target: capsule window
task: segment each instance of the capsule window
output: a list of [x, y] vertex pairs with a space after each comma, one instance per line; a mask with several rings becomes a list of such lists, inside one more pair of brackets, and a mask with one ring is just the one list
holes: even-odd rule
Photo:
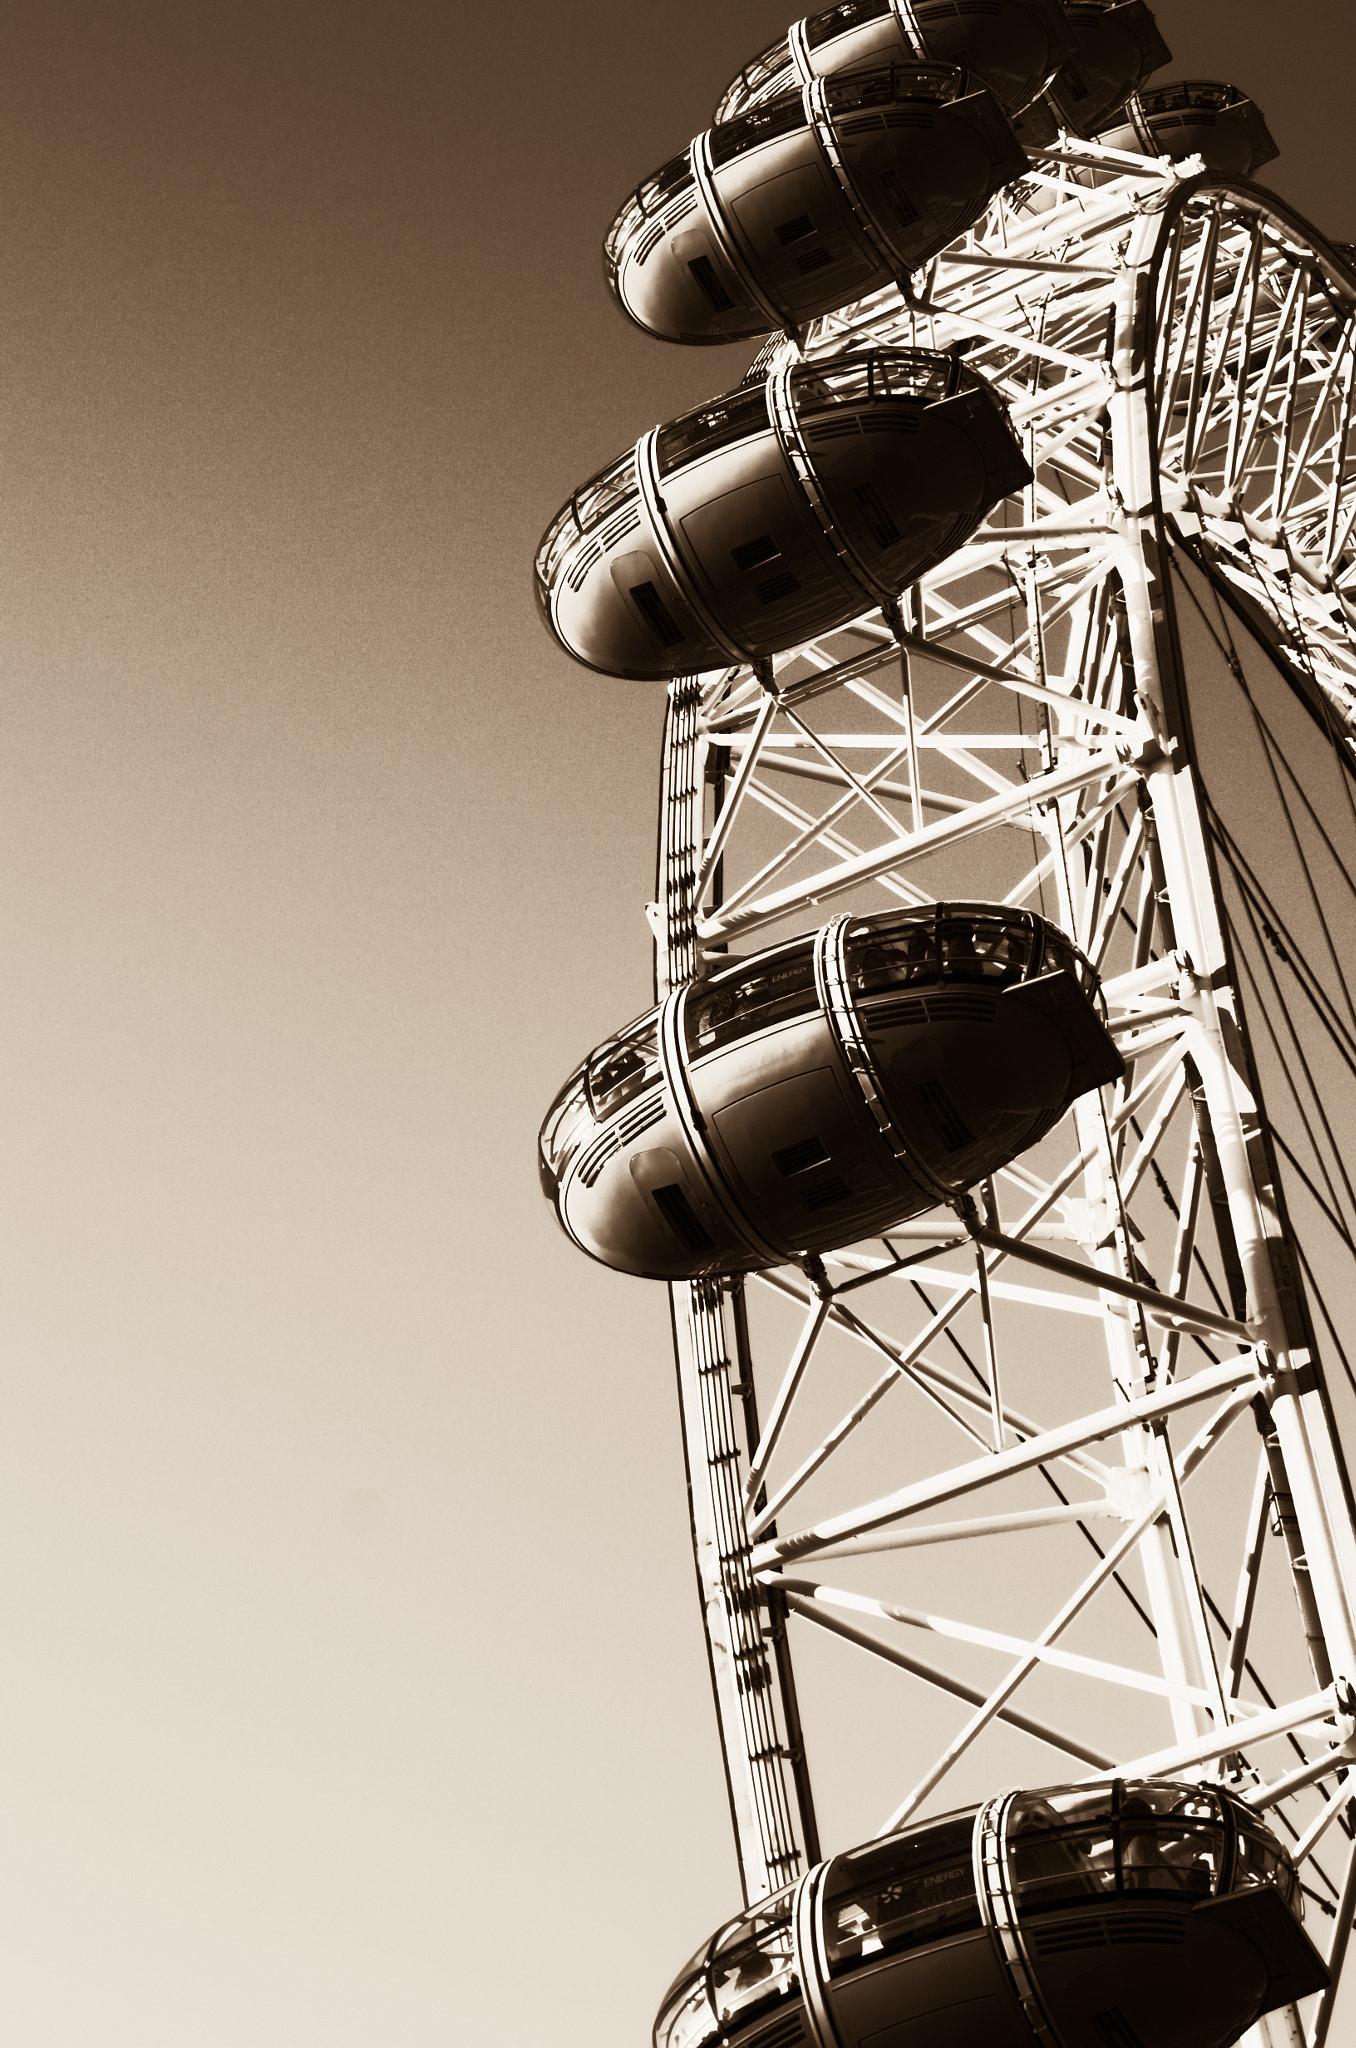
[[792, 1893], [787, 1892], [745, 1915], [726, 1930], [717, 1942], [709, 1971], [716, 2013], [724, 2026], [741, 2025], [798, 1989], [792, 1930]]
[[851, 72], [844, 76], [826, 79], [824, 90], [829, 111], [852, 113], [862, 109], [894, 107], [905, 101], [926, 100], [945, 102], [955, 99], [963, 86], [964, 73], [954, 65], [918, 63], [903, 65], [891, 62], [869, 72]]
[[809, 17], [805, 23], [805, 34], [808, 47], [815, 48], [864, 23], [887, 16], [892, 12], [890, 0], [844, 0], [844, 3]]
[[540, 1141], [542, 1163], [558, 1181], [563, 1178], [576, 1153], [593, 1133], [594, 1122], [585, 1087], [583, 1068], [574, 1074], [557, 1095], [544, 1123]]
[[1087, 1793], [1025, 1794], [1015, 1802], [1008, 1821], [1009, 1864], [1024, 1916], [1109, 1893], [1153, 1893], [1207, 1897], [1221, 1890], [1227, 1839], [1220, 1802], [1210, 1790], [1167, 1783], [1135, 1782]]
[[636, 494], [634, 455], [629, 451], [576, 491], [572, 503], [580, 533], [587, 533], [603, 522], [609, 513]]
[[972, 1857], [973, 1818], [967, 1815], [903, 1838], [896, 1838], [841, 1858], [833, 1866], [826, 1886], [825, 1909], [826, 1952], [833, 1975], [845, 1973], [878, 1955], [914, 1947], [981, 1924], [974, 1885]]
[[634, 200], [647, 217], [657, 211], [691, 181], [690, 150], [687, 149], [667, 162], [638, 188]]
[[937, 981], [940, 970], [933, 915], [928, 913], [885, 930], [869, 925], [857, 926], [848, 935], [849, 981], [854, 994], [864, 996], [904, 987], [911, 983]]
[[704, 1970], [696, 1976], [680, 1982], [665, 2003], [656, 2023], [654, 2034], [655, 2048], [705, 2048], [705, 2044], [720, 2040], [721, 2029], [708, 2001]]
[[768, 429], [769, 421], [765, 384], [736, 390], [716, 403], [703, 405], [683, 414], [660, 429], [657, 442], [657, 464], [661, 478], [700, 455], [706, 455], [730, 443]]
[[1231, 1876], [1231, 1890], [1271, 1884], [1289, 1901], [1296, 1888], [1294, 1868], [1276, 1840], [1265, 1835], [1259, 1830], [1242, 1825], [1237, 1834], [1234, 1869]]
[[762, 144], [807, 127], [806, 117], [800, 92], [770, 99], [766, 104], [727, 122], [719, 123], [709, 131], [709, 144], [712, 167], [716, 169]]
[[895, 398], [930, 404], [947, 397], [958, 369], [953, 359], [919, 351], [874, 351], [839, 368], [824, 364], [802, 365], [793, 373], [792, 386], [798, 415], [833, 406], [852, 406]]
[[537, 554], [535, 565], [535, 576], [540, 601], [544, 602], [555, 581], [562, 562], [569, 550], [581, 536], [572, 500], [560, 512], [547, 530]]
[[788, 40], [783, 38], [761, 53], [741, 73], [722, 101], [722, 107], [737, 97], [737, 103], [744, 104], [754, 99], [772, 82], [791, 69], [791, 59]]
[[685, 1005], [685, 1037], [689, 1057], [699, 1057], [743, 1037], [790, 1018], [815, 1011], [819, 1007], [814, 975], [812, 942], [805, 942], [792, 953], [744, 974], [723, 978], [706, 989], [690, 989]]
[[1054, 1799], [1031, 1794], [1016, 1802], [1008, 1824], [1009, 1867], [1023, 1915], [1116, 1892], [1116, 1833], [1109, 1792], [1104, 1788], [1096, 1794]]
[[1072, 974], [1086, 993], [1091, 994], [1097, 986], [1097, 978], [1094, 971], [1081, 953], [1061, 934], [1048, 925], [1044, 929], [1040, 972], [1046, 974], [1062, 971]]
[[947, 979], [982, 980], [1003, 987], [1021, 979], [1030, 961], [1032, 934], [1030, 926], [996, 918], [960, 917], [938, 919], [938, 934], [943, 973]]
[[662, 1070], [659, 1056], [657, 1014], [651, 1013], [636, 1025], [596, 1051], [587, 1064], [584, 1080], [595, 1117], [604, 1119], [633, 1099], [657, 1078]]

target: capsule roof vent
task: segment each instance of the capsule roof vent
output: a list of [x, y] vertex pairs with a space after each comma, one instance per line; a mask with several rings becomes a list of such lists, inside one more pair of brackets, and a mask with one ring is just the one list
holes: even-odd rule
[[793, 573], [788, 570], [764, 581], [755, 586], [760, 603], [766, 605], [791, 594], [801, 587], [798, 580]]
[[807, 1211], [813, 1213], [850, 1198], [853, 1190], [842, 1178], [834, 1178], [804, 1190], [801, 1196], [802, 1204]]

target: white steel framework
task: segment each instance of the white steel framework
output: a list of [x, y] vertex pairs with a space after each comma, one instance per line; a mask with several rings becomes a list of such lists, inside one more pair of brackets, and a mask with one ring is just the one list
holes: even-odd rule
[[[854, 341], [956, 348], [1004, 393], [1035, 480], [894, 608], [778, 659], [673, 684], [665, 734], [655, 935], [660, 994], [724, 957], [850, 912], [945, 897], [1029, 904], [1062, 922], [1098, 967], [1127, 1072], [958, 1212], [942, 1211], [833, 1256], [730, 1285], [675, 1286], [673, 1318], [699, 1577], [743, 1883], [751, 1899], [786, 1881], [824, 1846], [1023, 1782], [1127, 1772], [1223, 1777], [1287, 1833], [1336, 1966], [1355, 1897], [1346, 1771], [1356, 1755], [1356, 1538], [1334, 1407], [1352, 1391], [1332, 1294], [1350, 1282], [1356, 1215], [1338, 1119], [1356, 1070], [1356, 1015], [1343, 964], [1354, 913], [1356, 722], [1356, 270], [1268, 193], [1180, 165], [1078, 144], [1051, 151], [923, 276], [818, 325], [810, 358]], [[872, 1753], [879, 1811], [861, 1817], [837, 1788], [844, 1745]], [[1220, 744], [1232, 718], [1253, 749], [1254, 784]], [[1284, 721], [1299, 719], [1319, 766], [1296, 769]], [[1319, 2048], [1334, 2010], [1330, 1994], [1303, 2020]], [[1294, 2013], [1262, 2023], [1272, 2040], [1297, 2039]]]

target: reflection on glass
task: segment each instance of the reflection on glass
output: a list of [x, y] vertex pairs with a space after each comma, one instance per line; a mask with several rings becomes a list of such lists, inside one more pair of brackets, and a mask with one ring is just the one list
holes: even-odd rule
[[573, 504], [581, 532], [586, 534], [602, 521], [609, 512], [637, 493], [633, 451], [629, 451], [575, 492]]
[[661, 478], [687, 461], [752, 434], [767, 430], [769, 426], [765, 386], [761, 383], [737, 390], [677, 417], [660, 430], [657, 443], [657, 463]]
[[703, 2044], [719, 2039], [721, 2030], [708, 2002], [704, 1972], [680, 1983], [665, 2003], [656, 2022], [654, 2033], [654, 2048], [703, 2048]]
[[558, 1093], [548, 1112], [541, 1135], [541, 1154], [543, 1163], [558, 1180], [563, 1177], [572, 1159], [593, 1130], [593, 1120], [585, 1091], [583, 1067], [570, 1077]]
[[1096, 976], [1087, 959], [1066, 939], [1047, 925], [1044, 936], [1044, 949], [1040, 969], [1041, 974], [1049, 974], [1063, 970], [1073, 975], [1085, 992], [1091, 993], [1096, 985]]
[[643, 215], [649, 216], [659, 210], [665, 203], [691, 181], [690, 152], [686, 149], [669, 160], [637, 189], [635, 201]]
[[1009, 1866], [1013, 1883], [1020, 1896], [1022, 1912], [1041, 1911], [1058, 1904], [1075, 1903], [1117, 1891], [1116, 1841], [1109, 1789], [1090, 1794], [1025, 1795], [1015, 1803], [1008, 1822]]
[[1302, 1911], [1303, 1896], [1298, 1887], [1294, 1869], [1274, 1838], [1244, 1824], [1239, 1828], [1231, 1888], [1236, 1889], [1267, 1884], [1274, 1885], [1296, 1910]]
[[851, 1970], [879, 1955], [912, 1948], [982, 1924], [974, 1885], [972, 1851], [973, 1816], [965, 1813], [837, 1858], [826, 1883], [825, 1908], [826, 1950], [833, 1974]]
[[719, 123], [709, 131], [709, 144], [712, 166], [718, 168], [759, 145], [808, 126], [802, 96], [798, 91], [768, 99], [764, 104], [730, 120]]
[[571, 500], [559, 513], [548, 528], [539, 549], [535, 562], [535, 574], [539, 598], [551, 589], [564, 556], [580, 536], [580, 531]]
[[718, 111], [718, 120], [728, 105], [745, 106], [792, 68], [788, 40], [783, 38], [763, 51], [746, 66], [728, 90]]
[[875, 350], [849, 358], [840, 368], [819, 363], [803, 364], [792, 371], [791, 388], [798, 416], [805, 417], [830, 407], [896, 399], [930, 404], [946, 397], [954, 389], [959, 370], [955, 357], [924, 350]]
[[[1077, 1791], [1024, 1794], [1014, 1801], [1008, 1820], [1009, 1866], [1024, 1915], [1087, 1901], [1087, 1897], [1115, 1893], [1185, 1894], [1202, 1899], [1221, 1892], [1228, 1838], [1223, 1801], [1211, 1788], [1145, 1781]], [[1259, 1849], [1273, 1852], [1273, 1874], [1283, 1863], [1278, 1847], [1258, 1837]], [[1258, 1864], [1257, 1882], [1276, 1881]]]
[[814, 48], [868, 21], [888, 15], [891, 11], [890, 0], [843, 0], [843, 3], [809, 17], [805, 25], [807, 45]]
[[788, 1018], [813, 1012], [818, 1006], [813, 963], [813, 942], [803, 941], [764, 964], [723, 978], [705, 988], [693, 988], [687, 997], [684, 1028], [688, 1052], [693, 1058], [717, 1050], [723, 1045]]
[[602, 1120], [632, 1099], [660, 1075], [661, 1069], [658, 1047], [658, 1012], [652, 1012], [594, 1053], [587, 1064], [586, 1085], [595, 1116]]
[[1229, 84], [1203, 81], [1178, 81], [1142, 93], [1138, 96], [1141, 109], [1145, 115], [1195, 108], [1223, 111], [1241, 103], [1245, 96]]
[[944, 976], [949, 979], [981, 980], [1003, 987], [1022, 978], [1031, 956], [1033, 933], [1030, 922], [995, 917], [955, 916], [938, 919], [939, 941]]
[[1000, 989], [1025, 978], [1036, 952], [1038, 926], [1030, 914], [1019, 911], [998, 912], [987, 906], [952, 905], [912, 912], [854, 927], [848, 934], [849, 979], [854, 992], [866, 996], [919, 983], [958, 980], [987, 982]]
[[878, 70], [855, 71], [845, 78], [829, 80], [826, 86], [827, 105], [835, 113], [892, 104], [908, 99], [947, 101], [957, 97], [960, 82], [958, 73], [952, 66], [915, 64], [902, 67], [896, 64], [885, 64]]
[[722, 2024], [746, 2020], [799, 1988], [795, 1968], [791, 1916], [794, 1893], [789, 1890], [743, 1915], [719, 1938], [711, 1964], [711, 1988], [716, 2011]]

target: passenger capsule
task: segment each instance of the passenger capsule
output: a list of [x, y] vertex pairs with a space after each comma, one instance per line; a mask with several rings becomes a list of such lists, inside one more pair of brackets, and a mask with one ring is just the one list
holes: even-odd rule
[[880, 349], [777, 370], [653, 431], [570, 499], [547, 530], [536, 559], [536, 591], [548, 628], [571, 655], [596, 671], [636, 679], [659, 679], [759, 659], [841, 626], [891, 597], [963, 543], [993, 505], [1030, 479], [1002, 402], [985, 382], [950, 353]]
[[720, 1928], [678, 1975], [656, 2019], [653, 2048], [1009, 2048], [1223, 2048], [1264, 2014], [1328, 1985], [1330, 1973], [1299, 1921], [1302, 1899], [1293, 1862], [1273, 1832], [1234, 1796], [1216, 1786], [1120, 1779], [1113, 1783], [1014, 1792], [872, 1842], [814, 1867], [796, 1884], [757, 1903]]
[[1279, 154], [1260, 111], [1252, 101], [1230, 84], [1202, 81], [1176, 81], [1128, 98], [1118, 124], [1100, 134], [1098, 140], [1114, 148], [1177, 160], [1199, 153], [1210, 172], [1247, 178]]
[[760, 54], [733, 81], [716, 109], [716, 122], [725, 122], [766, 100], [821, 76], [841, 77], [884, 61], [908, 64], [921, 60], [965, 65], [973, 77], [987, 86], [1004, 110], [1011, 114], [1024, 107], [1078, 46], [1059, 0], [962, 0], [926, 0], [915, 6], [908, 0], [847, 0], [794, 24], [785, 37]]
[[753, 1270], [847, 1244], [961, 1195], [1046, 1135], [1076, 1096], [1122, 1074], [1124, 1065], [1095, 1009], [1095, 973], [1057, 929], [1032, 912], [959, 902], [833, 921], [817, 933], [754, 955], [680, 991], [592, 1052], [555, 1098], [539, 1139], [543, 1188], [573, 1242], [613, 1269], [668, 1281]]
[[800, 326], [918, 269], [980, 217], [993, 195], [1029, 166], [992, 94], [967, 87], [963, 70], [909, 60], [843, 79], [817, 80], [707, 131], [639, 188], [618, 214], [603, 245], [609, 284], [627, 316], [648, 333], [677, 342], [716, 344]]
[[1045, 92], [1014, 125], [1022, 143], [1032, 149], [1053, 141], [1061, 128], [1088, 139], [1098, 134], [1149, 75], [1172, 57], [1144, 0], [1073, 0], [1065, 9], [1079, 46]]

